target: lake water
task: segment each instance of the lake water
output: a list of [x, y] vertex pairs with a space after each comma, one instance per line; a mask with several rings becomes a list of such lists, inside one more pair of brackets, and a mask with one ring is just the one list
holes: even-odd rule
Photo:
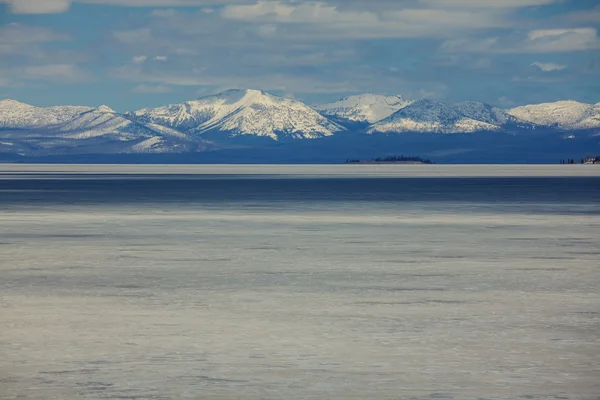
[[206, 166], [0, 166], [0, 399], [461, 399], [600, 399], [600, 169], [596, 166]]

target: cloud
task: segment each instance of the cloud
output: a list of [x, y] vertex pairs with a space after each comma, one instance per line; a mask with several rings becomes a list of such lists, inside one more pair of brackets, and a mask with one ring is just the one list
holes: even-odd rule
[[168, 93], [172, 91], [172, 88], [168, 86], [162, 85], [154, 85], [140, 84], [132, 89], [132, 92], [137, 93], [151, 94], [155, 94]]
[[281, 1], [261, 1], [248, 5], [229, 5], [224, 7], [221, 13], [223, 18], [233, 20], [257, 23], [273, 27], [279, 24], [287, 26], [287, 35], [328, 39], [385, 38], [418, 37], [434, 37], [445, 36], [452, 33], [507, 26], [509, 22], [499, 15], [480, 8], [455, 10], [420, 7], [387, 10], [380, 12], [369, 10], [357, 10], [341, 8], [324, 1], [314, 2], [285, 3]]
[[557, 2], [557, 0], [421, 0], [421, 3], [426, 4], [449, 8], [450, 7], [479, 8], [493, 8], [497, 9], [508, 8], [519, 8], [531, 6], [537, 6], [546, 5]]
[[536, 67], [540, 69], [541, 71], [546, 72], [560, 71], [564, 70], [568, 67], [567, 66], [550, 62], [550, 63], [535, 62], [530, 65]]
[[536, 76], [526, 76], [524, 77], [518, 76], [511, 78], [511, 82], [520, 83], [542, 83], [546, 84], [553, 83], [561, 83], [565, 81], [565, 79], [556, 77]]
[[21, 87], [34, 83], [38, 84], [50, 82], [65, 83], [81, 82], [91, 78], [91, 74], [85, 71], [78, 65], [87, 61], [88, 55], [73, 49], [63, 49], [56, 45], [59, 42], [68, 42], [72, 40], [71, 36], [43, 27], [26, 25], [17, 23], [11, 23], [0, 27], [0, 74], [4, 82], [3, 86]]
[[225, 4], [228, 3], [240, 3], [242, 0], [147, 0], [0, 0], [0, 3], [8, 4], [12, 13], [19, 14], [38, 14], [61, 13], [67, 11], [73, 3], [93, 4], [132, 7], [188, 7]]
[[596, 30], [593, 28], [576, 28], [572, 29], [548, 29], [534, 30], [529, 32], [528, 36], [529, 40], [533, 41], [545, 38], [554, 38], [559, 37], [570, 34], [580, 35], [587, 36], [596, 36]]
[[81, 70], [77, 65], [71, 64], [51, 64], [53, 65], [31, 66], [26, 66], [22, 71], [22, 78], [36, 80], [50, 80], [55, 82], [70, 83], [85, 81], [89, 76], [89, 74]]
[[141, 56], [136, 56], [132, 57], [132, 62], [135, 64], [139, 64], [145, 62], [148, 58], [148, 57], [143, 55]]
[[89, 72], [83, 70], [78, 66], [74, 64], [49, 64], [47, 65], [37, 65], [18, 67], [0, 67], [0, 76], [5, 82], [4, 86], [18, 87], [23, 86], [27, 86], [31, 84], [50, 83], [71, 84], [85, 82], [94, 78]]
[[[446, 87], [430, 79], [426, 82], [416, 81], [406, 81], [401, 74], [372, 69], [368, 67], [348, 66], [343, 69], [320, 70], [316, 71], [311, 69], [301, 74], [292, 68], [249, 68], [243, 65], [212, 67], [210, 66], [199, 68], [195, 59], [188, 64], [174, 62], [169, 65], [158, 63], [135, 64], [131, 62], [112, 68], [107, 71], [111, 78], [135, 83], [149, 87], [156, 86], [179, 86], [196, 87], [199, 92], [208, 93], [228, 88], [243, 88], [252, 87], [274, 92], [298, 95], [308, 95], [373, 91], [386, 93], [392, 89], [418, 97], [422, 90], [431, 93], [440, 93], [447, 91]], [[375, 80], [364, 78], [370, 76], [377, 76]]]
[[137, 44], [149, 42], [153, 40], [152, 31], [148, 28], [142, 28], [138, 29], [122, 31], [117, 31], [113, 32], [113, 36], [119, 41], [123, 43], [136, 45]]
[[61, 13], [67, 11], [71, 4], [71, 0], [3, 0], [3, 2], [9, 4], [11, 12], [17, 14], [42, 14]]
[[[207, 12], [214, 10], [213, 6], [225, 5], [254, 4], [257, 0], [0, 0], [1, 3], [9, 4], [11, 12], [21, 14], [33, 14], [56, 13], [67, 11], [73, 3], [92, 4], [129, 7], [204, 7]], [[523, 7], [544, 5], [559, 1], [560, 0], [392, 0], [372, 0], [368, 2], [361, 0], [327, 0], [331, 5], [346, 9], [352, 8], [370, 10], [377, 8], [401, 7], [414, 6], [425, 8], [450, 9], [494, 9], [498, 10], [515, 9]], [[299, 2], [292, 0], [286, 0], [286, 3], [294, 4]], [[272, 0], [259, 0], [259, 2], [266, 3], [272, 2]]]
[[491, 37], [487, 38], [478, 39], [466, 38], [461, 38], [444, 41], [440, 48], [444, 52], [453, 53], [468, 52], [475, 53], [480, 52], [484, 53], [487, 52], [491, 52], [494, 47], [499, 41], [499, 37]]
[[472, 38], [463, 38], [447, 40], [439, 47], [443, 52], [502, 53], [544, 53], [563, 52], [586, 51], [600, 48], [600, 39], [595, 28], [588, 27], [584, 28], [547, 29], [539, 30], [531, 30], [525, 35], [518, 33], [512, 33], [504, 37]]
[[166, 56], [156, 56], [154, 59], [154, 60], [164, 62], [168, 60], [168, 57]]
[[599, 5], [590, 10], [577, 11], [569, 13], [564, 16], [565, 19], [576, 23], [581, 23], [585, 24], [596, 23], [596, 24], [600, 23], [600, 5]]
[[10, 23], [0, 27], [0, 44], [9, 44], [24, 45], [36, 43], [44, 43], [62, 41], [67, 41], [71, 39], [69, 35], [59, 33], [47, 28], [25, 25], [17, 23]]
[[528, 36], [528, 41], [524, 46], [534, 52], [564, 52], [597, 49], [600, 44], [596, 29], [594, 28], [575, 28], [573, 29], [558, 29], [536, 30], [530, 32]]

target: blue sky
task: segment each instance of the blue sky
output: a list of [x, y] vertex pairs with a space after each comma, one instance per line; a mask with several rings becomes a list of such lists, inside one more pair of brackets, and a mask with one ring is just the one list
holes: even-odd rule
[[446, 101], [483, 101], [503, 107], [567, 99], [593, 103], [600, 102], [600, 4], [597, 0], [215, 0], [0, 0], [0, 98], [10, 98], [36, 105], [78, 104], [93, 105], [105, 104], [120, 111], [184, 101], [230, 88], [255, 88], [313, 103], [332, 101], [349, 94], [369, 92], [387, 94], [401, 94], [408, 98], [431, 98]]

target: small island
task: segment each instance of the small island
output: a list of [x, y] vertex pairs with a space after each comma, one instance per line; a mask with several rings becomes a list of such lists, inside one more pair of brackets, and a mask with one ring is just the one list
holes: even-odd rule
[[405, 156], [391, 156], [375, 158], [371, 160], [361, 160], [347, 159], [344, 164], [435, 164], [433, 161], [416, 156]]
[[[582, 158], [579, 163], [582, 164], [600, 164], [600, 156], [596, 156], [598, 157], [592, 157]], [[561, 159], [559, 164], [577, 164], [576, 160], [574, 159]]]

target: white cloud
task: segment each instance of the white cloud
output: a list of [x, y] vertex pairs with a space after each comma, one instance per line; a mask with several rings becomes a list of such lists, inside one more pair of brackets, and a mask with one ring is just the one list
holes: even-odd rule
[[540, 69], [541, 71], [546, 72], [561, 71], [567, 68], [567, 66], [550, 62], [550, 63], [535, 62], [530, 65], [536, 67]]
[[575, 28], [573, 29], [552, 29], [534, 30], [529, 32], [528, 37], [532, 41], [544, 38], [554, 38], [562, 36], [569, 34], [573, 34], [587, 36], [596, 36], [596, 30], [593, 28]]
[[441, 46], [441, 50], [445, 52], [502, 53], [543, 53], [564, 52], [583, 51], [592, 50], [600, 48], [600, 39], [595, 28], [573, 28], [571, 29], [556, 29], [534, 30], [530, 31], [525, 35], [511, 34], [505, 37], [483, 38], [472, 39], [470, 38], [452, 39], [444, 42]]
[[[207, 11], [214, 10], [213, 6], [225, 5], [254, 4], [257, 0], [1, 0], [0, 3], [9, 3], [12, 13], [30, 14], [57, 13], [67, 11], [73, 3], [95, 4], [130, 7], [203, 7]], [[349, 1], [326, 0], [332, 4], [337, 6], [341, 5], [372, 10], [380, 6], [387, 7], [391, 5], [403, 6], [416, 4], [421, 7], [444, 9], [460, 8], [465, 9], [492, 9], [503, 10], [531, 6], [545, 5], [561, 0], [407, 0], [385, 1], [371, 1], [367, 4], [365, 0]], [[272, 3], [272, 0], [258, 0], [261, 3]], [[299, 2], [292, 0], [286, 1], [293, 4]]]
[[74, 49], [64, 49], [57, 46], [43, 46], [46, 44], [66, 41], [70, 41], [71, 37], [44, 27], [32, 26], [15, 23], [11, 23], [0, 27], [0, 74], [3, 80], [10, 82], [10, 86], [17, 87], [28, 85], [35, 81], [36, 84], [42, 82], [79, 82], [90, 77], [88, 73], [81, 69], [77, 64], [87, 62], [88, 55]]
[[[148, 86], [195, 86], [199, 88], [206, 87], [238, 88], [255, 87], [265, 90], [299, 94], [304, 93], [342, 93], [368, 91], [387, 91], [391, 86], [400, 90], [415, 83], [407, 83], [397, 74], [385, 77], [379, 76], [374, 87], [373, 81], [365, 79], [363, 74], [376, 75], [372, 72], [354, 68], [347, 68], [343, 71], [333, 71], [328, 74], [299, 75], [288, 68], [275, 69], [255, 68], [249, 75], [247, 66], [235, 67], [231, 69], [195, 68], [188, 68], [175, 63], [168, 67], [156, 63], [134, 64], [130, 62], [119, 67], [109, 69], [108, 74], [113, 78]], [[247, 74], [241, 74], [240, 70], [245, 70]]]
[[182, 7], [214, 5], [232, 3], [240, 3], [242, 0], [147, 0], [0, 0], [0, 3], [4, 3], [9, 4], [11, 12], [18, 14], [38, 14], [59, 13], [67, 11], [73, 3], [97, 4], [117, 6], [136, 7]]
[[136, 93], [153, 94], [168, 93], [172, 91], [172, 88], [168, 86], [164, 85], [153, 85], [141, 84], [132, 89], [132, 92]]
[[565, 19], [571, 21], [578, 23], [583, 23], [587, 24], [592, 23], [600, 23], [600, 5], [599, 5], [590, 10], [577, 11], [570, 13], [565, 16]]
[[147, 59], [148, 57], [143, 55], [141, 56], [135, 56], [132, 58], [132, 62], [135, 64], [137, 64], [144, 63]]
[[480, 52], [489, 52], [494, 47], [500, 38], [494, 37], [489, 38], [475, 39], [467, 38], [463, 38], [448, 40], [442, 43], [440, 49], [445, 52], [454, 53], [467, 52], [471, 52], [475, 53]]
[[55, 64], [51, 65], [31, 66], [24, 67], [22, 71], [23, 77], [27, 79], [37, 79], [50, 80], [62, 82], [78, 82], [84, 80], [88, 75], [76, 65], [72, 64]]
[[1, 86], [20, 87], [33, 85], [38, 85], [42, 83], [53, 83], [68, 84], [79, 83], [91, 80], [94, 77], [88, 72], [83, 70], [78, 66], [74, 64], [49, 64], [47, 65], [40, 65], [20, 67], [0, 67], [0, 80], [3, 80], [7, 83], [0, 85]]
[[420, 0], [421, 3], [425, 4], [434, 5], [438, 7], [453, 7], [476, 8], [493, 8], [497, 9], [508, 8], [516, 8], [545, 5], [557, 2], [559, 0]]
[[565, 81], [565, 79], [556, 77], [538, 76], [526, 76], [522, 77], [520, 76], [516, 76], [511, 79], [512, 82], [519, 83], [543, 83], [547, 84], [552, 83], [560, 83]]
[[62, 41], [67, 41], [71, 39], [68, 35], [62, 34], [43, 27], [30, 26], [17, 23], [10, 23], [0, 27], [0, 44], [7, 44], [26, 45], [34, 43], [40, 43]]
[[531, 31], [528, 36], [529, 41], [525, 43], [525, 47], [534, 52], [564, 52], [582, 50], [591, 50], [599, 47], [600, 43], [596, 29], [592, 28], [577, 28], [573, 29], [559, 29], [537, 30]]
[[1, 1], [10, 5], [11, 12], [17, 14], [40, 14], [61, 13], [67, 11], [71, 4], [71, 0], [5, 0]]
[[164, 62], [168, 60], [168, 57], [166, 56], [156, 56], [154, 59], [154, 60]]
[[341, 8], [323, 1], [314, 1], [291, 3], [286, 3], [279, 1], [260, 1], [251, 5], [231, 5], [224, 7], [221, 15], [227, 19], [265, 24], [284, 24], [290, 27], [288, 33], [294, 36], [312, 36], [322, 39], [384, 38], [399, 37], [434, 37], [484, 28], [506, 27], [508, 23], [502, 16], [484, 9], [451, 9], [415, 8], [391, 9], [381, 13], [374, 10], [358, 10]]
[[119, 31], [113, 32], [113, 36], [119, 41], [123, 43], [130, 44], [137, 44], [149, 42], [153, 40], [152, 33], [149, 28], [142, 28], [133, 30]]
[[260, 35], [266, 37], [275, 35], [277, 31], [277, 26], [273, 24], [265, 24], [259, 26], [258, 31]]

